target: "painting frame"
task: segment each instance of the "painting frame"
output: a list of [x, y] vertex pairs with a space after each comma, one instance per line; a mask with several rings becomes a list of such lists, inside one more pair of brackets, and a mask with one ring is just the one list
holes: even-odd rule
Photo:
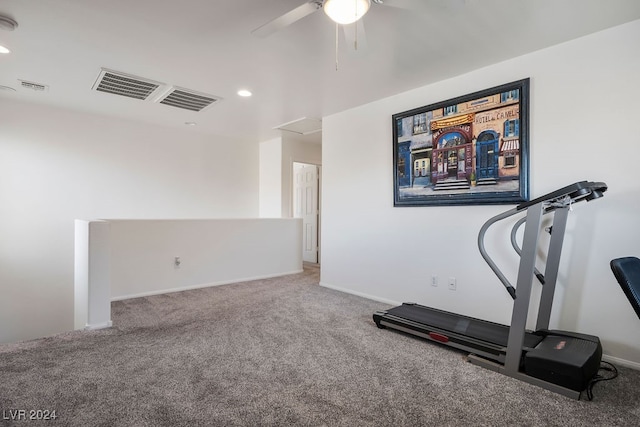
[[530, 78], [520, 80], [431, 104], [392, 115], [394, 206], [480, 205], [493, 204], [518, 204], [529, 200], [529, 173], [530, 169], [529, 148], [529, 96]]

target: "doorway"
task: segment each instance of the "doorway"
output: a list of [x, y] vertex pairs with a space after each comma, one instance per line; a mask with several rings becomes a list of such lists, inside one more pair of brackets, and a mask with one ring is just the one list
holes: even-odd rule
[[320, 201], [319, 197], [320, 175], [320, 166], [312, 164], [293, 162], [293, 175], [294, 179], [293, 188], [293, 216], [296, 218], [302, 218], [303, 226], [302, 256], [304, 262], [319, 264], [320, 260], [319, 247]]
[[498, 139], [499, 135], [493, 131], [489, 130], [480, 133], [477, 139], [476, 146], [476, 173], [478, 180], [483, 179], [498, 179]]

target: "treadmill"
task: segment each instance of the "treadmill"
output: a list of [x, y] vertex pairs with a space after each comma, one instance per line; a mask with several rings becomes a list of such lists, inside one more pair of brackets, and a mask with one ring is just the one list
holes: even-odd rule
[[[481, 255], [502, 283], [514, 302], [510, 327], [500, 324], [432, 308], [414, 303], [404, 303], [397, 307], [374, 313], [373, 319], [378, 327], [392, 329], [469, 352], [468, 360], [472, 363], [545, 388], [572, 398], [579, 399], [581, 394], [597, 374], [602, 356], [602, 348], [598, 337], [565, 331], [548, 330], [567, 218], [573, 204], [582, 201], [589, 201], [602, 197], [607, 188], [606, 183], [580, 181], [519, 205], [488, 220], [482, 227], [478, 236], [478, 245]], [[511, 245], [520, 257], [516, 286], [512, 285], [488, 254], [484, 245], [484, 238], [487, 231], [493, 224], [516, 215], [525, 215], [513, 225], [511, 232]], [[536, 268], [538, 241], [543, 215], [553, 215], [552, 225], [546, 229], [551, 235], [548, 248], [544, 274]], [[525, 330], [534, 277], [543, 285], [535, 331]], [[517, 243], [516, 235], [521, 225], [525, 225], [521, 247]]]

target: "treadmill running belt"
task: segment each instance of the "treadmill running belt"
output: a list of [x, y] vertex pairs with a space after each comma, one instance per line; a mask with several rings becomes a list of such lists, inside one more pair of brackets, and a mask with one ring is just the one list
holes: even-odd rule
[[[443, 330], [465, 335], [479, 340], [506, 347], [508, 341], [509, 327], [504, 325], [459, 315], [415, 304], [403, 304], [403, 305], [387, 310], [388, 314], [411, 321]], [[526, 332], [524, 346], [532, 348], [536, 346], [542, 337]]]

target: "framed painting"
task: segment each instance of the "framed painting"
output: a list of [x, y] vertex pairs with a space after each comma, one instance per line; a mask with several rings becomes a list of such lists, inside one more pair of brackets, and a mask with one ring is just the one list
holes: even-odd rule
[[475, 204], [517, 204], [529, 200], [529, 78], [392, 115], [393, 130], [394, 206], [464, 205]]

